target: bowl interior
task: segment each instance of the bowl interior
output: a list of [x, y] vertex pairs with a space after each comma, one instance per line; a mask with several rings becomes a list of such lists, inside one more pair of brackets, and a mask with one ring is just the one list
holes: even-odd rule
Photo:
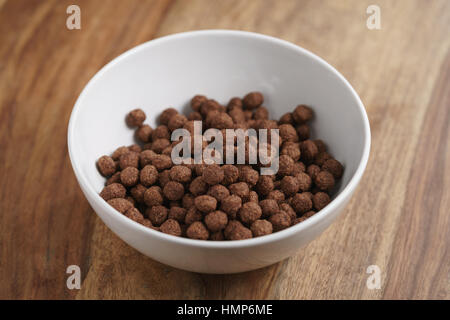
[[277, 119], [283, 114], [292, 110], [299, 104], [311, 105], [315, 112], [312, 128], [313, 137], [323, 139], [329, 148], [330, 153], [345, 166], [344, 175], [336, 189], [336, 194], [346, 186], [355, 173], [363, 157], [367, 135], [365, 125], [366, 119], [358, 97], [343, 77], [321, 59], [305, 50], [281, 40], [245, 32], [204, 31], [175, 35], [155, 40], [132, 49], [114, 60], [101, 70], [88, 84], [78, 100], [72, 115], [69, 131], [69, 144], [73, 165], [78, 178], [86, 182], [88, 189], [99, 193], [104, 185], [104, 179], [97, 171], [95, 163], [102, 154], [111, 154], [118, 146], [134, 144], [133, 131], [125, 125], [124, 117], [131, 109], [139, 107], [146, 112], [149, 124], [154, 126], [161, 111], [168, 107], [187, 111], [190, 98], [196, 94], [203, 94], [226, 104], [229, 98], [243, 95], [250, 91], [262, 91], [265, 96], [264, 106], [269, 109], [271, 118]]

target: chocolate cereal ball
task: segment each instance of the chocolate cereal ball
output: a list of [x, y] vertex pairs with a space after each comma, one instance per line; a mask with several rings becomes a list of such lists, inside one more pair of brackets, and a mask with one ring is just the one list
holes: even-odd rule
[[251, 110], [255, 109], [262, 105], [262, 104], [264, 100], [263, 95], [259, 92], [250, 92], [244, 97], [242, 102], [243, 102], [244, 107]]
[[291, 220], [288, 214], [287, 213], [283, 211], [279, 211], [279, 212], [273, 215], [269, 218], [269, 220], [272, 225], [275, 232], [278, 231], [288, 228], [291, 224]]
[[173, 201], [182, 199], [182, 198], [184, 194], [184, 187], [181, 183], [173, 181], [168, 181], [170, 182], [167, 182], [163, 189], [163, 195], [169, 200]]
[[136, 168], [132, 167], [128, 167], [121, 171], [120, 176], [120, 180], [122, 184], [126, 187], [131, 187], [137, 184], [139, 180], [139, 170]]
[[283, 142], [298, 142], [299, 140], [299, 138], [296, 129], [290, 124], [283, 124], [279, 126], [279, 134], [282, 139]]
[[299, 187], [299, 190], [303, 192], [310, 190], [312, 182], [312, 181], [311, 177], [307, 174], [303, 172], [300, 173], [295, 176], [296, 180], [297, 179]]
[[289, 142], [284, 142], [281, 150], [280, 154], [290, 156], [294, 161], [298, 161], [299, 160], [301, 155], [299, 143]]
[[160, 125], [153, 130], [151, 134], [151, 139], [154, 141], [158, 139], [166, 139], [170, 140], [170, 132], [167, 126], [165, 125]]
[[138, 127], [142, 125], [146, 118], [146, 116], [143, 110], [141, 109], [135, 109], [133, 110], [127, 114], [126, 118], [126, 122], [128, 126], [133, 127]]
[[308, 121], [313, 117], [313, 113], [312, 109], [305, 105], [298, 105], [292, 114], [294, 121], [298, 124], [302, 124]]
[[202, 104], [207, 101], [207, 98], [205, 96], [201, 95], [195, 95], [191, 100], [191, 107], [194, 111], [198, 112], [199, 111]]
[[110, 177], [109, 177], [105, 183], [105, 186], [107, 186], [113, 183], [120, 183], [120, 171], [119, 171], [115, 173]]
[[165, 170], [163, 169], [168, 169], [172, 167], [172, 161], [170, 157], [170, 156], [165, 155], [161, 155], [157, 154], [157, 155], [153, 157], [152, 161], [152, 165], [155, 166], [158, 171]]
[[313, 141], [309, 140], [306, 140], [302, 142], [300, 146], [301, 150], [301, 158], [307, 162], [309, 163], [313, 161], [316, 156], [318, 155], [318, 151], [317, 147]]
[[247, 202], [252, 202], [259, 203], [259, 198], [258, 193], [254, 191], [250, 191], [249, 194], [250, 195], [246, 198]]
[[238, 213], [241, 221], [246, 224], [249, 225], [261, 217], [262, 213], [262, 209], [261, 208], [257, 203], [251, 202], [246, 202], [248, 203], [244, 203]]
[[146, 124], [142, 124], [135, 132], [135, 135], [138, 140], [144, 143], [146, 143], [150, 142], [153, 131], [152, 127]]
[[168, 209], [165, 206], [159, 205], [146, 209], [146, 213], [149, 219], [154, 226], [159, 226], [166, 221], [168, 213]]
[[191, 224], [187, 229], [186, 233], [188, 238], [202, 240], [207, 240], [209, 237], [209, 232], [203, 223], [199, 221], [196, 221]]
[[296, 130], [300, 141], [306, 140], [310, 138], [310, 128], [307, 124], [304, 124], [297, 126]]
[[279, 203], [283, 202], [285, 199], [285, 195], [282, 191], [278, 190], [273, 190], [267, 195], [266, 199], [272, 199]]
[[292, 223], [296, 218], [296, 213], [294, 209], [287, 203], [281, 203], [280, 206], [280, 210], [286, 212], [290, 218]]
[[146, 165], [140, 172], [140, 176], [139, 176], [141, 184], [146, 187], [148, 187], [154, 184], [155, 184], [158, 179], [158, 172], [155, 166], [151, 165]]
[[106, 201], [107, 201], [114, 198], [124, 198], [126, 195], [126, 191], [125, 187], [121, 184], [117, 183], [112, 183], [112, 184], [105, 186], [101, 192], [100, 191], [100, 196]]
[[239, 196], [235, 195], [230, 195], [222, 200], [220, 208], [223, 211], [231, 218], [229, 219], [235, 219], [237, 213], [242, 206], [242, 200]]
[[172, 117], [171, 117], [167, 125], [167, 126], [170, 131], [174, 131], [175, 130], [183, 127], [184, 125], [188, 120], [185, 115], [180, 114], [176, 114]]
[[304, 166], [303, 162], [295, 162], [293, 168], [291, 175], [295, 176], [296, 175], [301, 172], [305, 172], [305, 164]]
[[222, 184], [227, 186], [228, 185], [235, 183], [238, 180], [239, 176], [239, 171], [237, 167], [233, 165], [232, 165], [227, 164], [222, 166], [222, 169], [224, 173], [224, 177], [222, 181]]
[[163, 198], [161, 188], [158, 186], [152, 186], [144, 192], [144, 201], [146, 205], [150, 207], [155, 206], [162, 205], [163, 201]]
[[221, 230], [217, 232], [215, 232], [210, 234], [210, 236], [209, 240], [216, 241], [223, 241], [225, 238], [222, 230]]
[[292, 197], [290, 203], [290, 204], [297, 214], [302, 214], [312, 209], [312, 202], [309, 196], [302, 193], [298, 193]]
[[322, 210], [325, 206], [329, 204], [330, 200], [330, 198], [328, 194], [324, 192], [316, 192], [318, 193], [314, 194], [312, 199], [313, 201], [314, 208], [318, 211]]
[[281, 176], [289, 175], [291, 174], [294, 167], [294, 161], [290, 156], [286, 155], [280, 155], [279, 160], [279, 165], [278, 174]]
[[164, 233], [176, 236], [181, 236], [181, 234], [182, 234], [180, 225], [178, 221], [173, 219], [167, 219], [166, 221], [162, 223], [160, 227], [160, 231]]
[[121, 170], [123, 170], [128, 167], [132, 167], [137, 168], [139, 167], [139, 154], [135, 152], [129, 152], [120, 156], [119, 163]]
[[249, 193], [249, 189], [248, 185], [244, 182], [240, 182], [232, 184], [229, 187], [229, 192], [230, 190], [231, 194], [236, 195], [242, 198], [244, 198], [248, 197]]
[[245, 182], [251, 187], [255, 186], [258, 181], [259, 177], [259, 173], [250, 166], [246, 165], [239, 167], [239, 181], [244, 182]]
[[319, 152], [315, 158], [314, 160], [314, 164], [319, 165], [317, 166], [322, 166], [325, 162], [326, 160], [331, 159], [332, 159], [332, 156], [328, 153], [325, 151], [323, 152]]
[[254, 237], [265, 236], [263, 235], [271, 234], [273, 230], [272, 224], [268, 221], [264, 219], [260, 220], [257, 220], [253, 222], [250, 228]]
[[323, 140], [317, 139], [312, 141], [316, 144], [316, 145], [318, 149], [319, 153], [325, 152], [327, 148], [325, 142]]
[[121, 156], [125, 154], [130, 152], [129, 148], [125, 146], [120, 146], [122, 147], [117, 148], [113, 153], [111, 157], [114, 161], [115, 161], [119, 160]]
[[320, 190], [325, 191], [329, 191], [334, 187], [335, 181], [335, 180], [333, 176], [330, 172], [326, 171], [320, 171], [316, 176], [315, 180], [315, 184]]
[[137, 208], [130, 208], [125, 212], [125, 216], [131, 219], [132, 220], [142, 224], [144, 222], [144, 218], [142, 214], [141, 214]]
[[168, 214], [168, 218], [176, 220], [181, 223], [184, 223], [187, 210], [184, 208], [176, 206], [172, 206], [174, 207], [171, 207]]
[[194, 199], [195, 199], [194, 195], [190, 193], [186, 193], [183, 197], [182, 200], [182, 204], [183, 208], [188, 209], [189, 209], [195, 205], [194, 203]]
[[269, 113], [266, 107], [261, 106], [257, 108], [254, 111], [253, 115], [253, 119], [258, 120], [265, 120], [269, 118]]
[[203, 181], [202, 177], [195, 177], [197, 178], [193, 179], [189, 186], [189, 191], [195, 196], [202, 195], [200, 194], [205, 194], [208, 190], [208, 184], [205, 184], [207, 183]]
[[343, 172], [343, 168], [342, 164], [338, 161], [334, 159], [327, 159], [322, 166], [322, 170], [323, 170], [327, 171], [331, 173], [335, 179], [340, 179], [342, 176]]
[[218, 165], [217, 164], [213, 164], [211, 165], [207, 165], [204, 169], [202, 173], [202, 177], [203, 181], [210, 185], [214, 185], [220, 183], [224, 178], [224, 172], [222, 168]]
[[204, 213], [208, 213], [216, 209], [217, 205], [217, 201], [214, 197], [206, 195], [202, 195], [197, 197], [196, 197], [194, 201], [195, 205], [196, 208], [200, 211]]
[[259, 205], [262, 210], [262, 216], [264, 217], [268, 217], [279, 212], [279, 206], [277, 201], [273, 199], [266, 199], [259, 202]]
[[210, 124], [211, 127], [215, 128], [220, 130], [221, 129], [233, 128], [233, 122], [234, 124], [232, 117], [229, 115], [228, 114], [219, 112], [219, 113], [212, 117]]
[[312, 164], [308, 166], [306, 170], [307, 174], [311, 177], [312, 180], [314, 180], [316, 176], [321, 170], [322, 169], [318, 166], [314, 164]]
[[185, 218], [185, 224], [189, 225], [196, 221], [201, 221], [203, 217], [202, 213], [194, 206], [195, 207], [191, 207], [187, 212]]
[[205, 216], [204, 221], [206, 225], [211, 232], [216, 232], [221, 230], [225, 228], [228, 222], [228, 219], [227, 214], [222, 211], [218, 210], [209, 213]]
[[286, 196], [291, 196], [295, 194], [299, 191], [300, 185], [298, 179], [292, 176], [286, 176], [282, 178], [280, 187]]
[[279, 125], [284, 124], [294, 124], [294, 120], [292, 114], [293, 113], [287, 112], [289, 113], [285, 113], [279, 120], [278, 123]]
[[133, 207], [133, 204], [127, 200], [123, 198], [114, 198], [107, 201], [108, 204], [118, 211], [123, 214], [129, 209]]
[[164, 110], [159, 117], [159, 120], [160, 124], [165, 125], [167, 126], [171, 118], [172, 118], [179, 113], [178, 112], [176, 109], [172, 108], [168, 108]]
[[223, 201], [222, 200], [230, 195], [230, 193], [229, 191], [225, 186], [217, 184], [218, 185], [211, 186], [208, 191], [207, 194], [213, 197], [219, 202]]
[[163, 187], [170, 181], [170, 171], [168, 170], [162, 170], [162, 171], [158, 173], [158, 181], [160, 186]]
[[114, 161], [111, 157], [104, 155], [98, 159], [97, 164], [98, 169], [103, 176], [108, 177], [112, 175], [116, 172], [116, 165]]
[[155, 139], [151, 145], [151, 150], [158, 154], [161, 154], [163, 151], [165, 149], [171, 145], [170, 141], [167, 139], [162, 138], [160, 139]]
[[186, 183], [191, 181], [191, 176], [192, 174], [191, 169], [184, 165], [176, 165], [171, 168], [169, 172], [171, 180], [182, 183]]
[[252, 234], [251, 230], [243, 226], [242, 223], [236, 220], [231, 220], [228, 224], [224, 231], [224, 235], [226, 239], [231, 240], [240, 240], [252, 238]]
[[137, 203], [143, 203], [144, 201], [144, 194], [147, 189], [148, 188], [144, 187], [142, 184], [138, 184], [129, 190], [131, 195]]
[[156, 153], [152, 150], [143, 150], [139, 155], [141, 169], [147, 165], [151, 164], [151, 162], [154, 156], [156, 156]]

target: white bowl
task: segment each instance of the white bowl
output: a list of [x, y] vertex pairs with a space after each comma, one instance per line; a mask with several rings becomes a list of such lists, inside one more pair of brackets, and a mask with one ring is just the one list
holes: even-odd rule
[[[364, 107], [358, 95], [344, 77], [321, 58], [298, 46], [276, 38], [248, 32], [220, 30], [209, 30], [177, 34], [153, 40], [138, 46], [121, 55], [102, 68], [90, 81], [79, 96], [71, 115], [68, 131], [68, 147], [73, 168], [81, 188], [91, 206], [108, 227], [128, 244], [142, 253], [162, 263], [181, 269], [204, 273], [236, 273], [260, 268], [277, 262], [295, 254], [298, 249], [318, 236], [333, 222], [350, 199], [364, 172], [369, 155], [370, 145], [370, 127]], [[292, 111], [299, 103], [312, 106], [315, 112], [313, 123], [313, 136], [326, 142], [332, 155], [344, 164], [345, 170], [333, 200], [328, 206], [306, 221], [284, 230], [267, 236], [239, 241], [205, 241], [174, 237], [145, 227], [129, 219], [108, 205], [99, 195], [105, 180], [98, 172], [95, 164], [100, 155], [112, 153], [118, 146], [133, 144], [133, 131], [126, 126], [124, 116], [133, 108], [140, 107], [146, 112], [150, 125], [156, 125], [155, 121], [162, 110], [170, 106], [183, 110], [192, 96], [196, 94], [204, 94], [225, 104], [230, 97], [243, 95], [251, 91], [262, 91], [265, 96], [264, 105], [270, 110], [272, 118], [277, 119], [286, 112]]]

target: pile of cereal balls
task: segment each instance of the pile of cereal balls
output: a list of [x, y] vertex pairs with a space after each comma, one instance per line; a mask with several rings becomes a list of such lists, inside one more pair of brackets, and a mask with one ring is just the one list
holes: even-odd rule
[[[278, 121], [269, 119], [269, 111], [262, 105], [264, 100], [262, 93], [252, 91], [243, 98], [232, 98], [226, 106], [199, 94], [191, 99], [192, 112], [186, 116], [171, 108], [164, 110], [159, 118], [159, 126], [153, 128], [144, 123], [147, 115], [140, 109], [133, 110], [126, 117], [127, 126], [136, 128], [135, 136], [139, 144], [119, 147], [111, 156], [103, 156], [97, 160], [98, 171], [108, 179], [100, 195], [109, 204], [127, 217], [145, 226], [171, 235], [203, 240], [239, 240], [267, 235], [290, 227], [312, 216], [330, 202], [330, 193], [336, 182], [343, 175], [343, 166], [329, 154], [323, 141], [310, 139], [310, 129], [308, 122], [313, 116], [312, 109], [304, 105], [297, 106], [293, 112], [284, 114]], [[277, 175], [260, 175], [261, 164], [248, 165], [189, 164], [174, 165], [171, 159], [171, 152], [177, 142], [171, 142], [171, 132], [179, 128], [193, 132], [194, 121], [202, 121], [203, 131], [209, 128], [226, 129], [279, 129], [280, 148], [279, 169]]]

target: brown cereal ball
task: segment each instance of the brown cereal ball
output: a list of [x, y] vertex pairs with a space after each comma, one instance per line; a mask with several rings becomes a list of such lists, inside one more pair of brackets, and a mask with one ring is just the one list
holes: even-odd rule
[[239, 196], [235, 195], [230, 195], [222, 200], [220, 208], [223, 211], [232, 219], [236, 218], [236, 215], [239, 210], [242, 206], [242, 200]]
[[235, 124], [237, 124], [245, 122], [245, 114], [243, 110], [239, 108], [235, 108], [235, 109], [229, 111], [229, 115]]
[[158, 139], [166, 139], [170, 140], [170, 132], [167, 126], [165, 125], [160, 125], [153, 130], [151, 134], [152, 141], [154, 141]]
[[208, 191], [208, 184], [207, 184], [203, 181], [202, 177], [195, 177], [197, 178], [193, 179], [191, 183], [190, 182], [189, 191], [195, 196], [196, 196], [204, 194]]
[[161, 232], [175, 236], [181, 236], [182, 233], [180, 225], [178, 221], [173, 219], [167, 219], [166, 221], [161, 224], [160, 229]]
[[262, 210], [258, 203], [252, 202], [246, 202], [248, 203], [244, 203], [238, 213], [241, 221], [246, 224], [249, 225], [261, 217], [262, 213]]
[[244, 198], [248, 197], [250, 191], [248, 185], [244, 182], [239, 182], [237, 183], [231, 184], [229, 187], [229, 192], [230, 190], [231, 194], [236, 195], [242, 198]]
[[125, 187], [121, 184], [117, 183], [113, 183], [104, 187], [102, 191], [100, 192], [100, 196], [106, 201], [107, 201], [114, 198], [124, 198], [126, 195], [126, 191]]
[[203, 163], [196, 163], [198, 164], [194, 164], [194, 171], [197, 176], [201, 176], [202, 175], [204, 170], [207, 166], [207, 164]]
[[314, 180], [317, 174], [321, 171], [320, 167], [314, 164], [312, 164], [308, 166], [306, 171], [309, 176], [310, 176], [312, 180]]
[[320, 190], [325, 191], [329, 191], [334, 187], [335, 181], [334, 177], [333, 176], [330, 172], [326, 171], [320, 171], [316, 176], [315, 180], [315, 184]]
[[97, 160], [97, 167], [99, 171], [103, 176], [108, 177], [112, 175], [116, 172], [116, 165], [114, 161], [111, 157], [104, 155]]
[[290, 156], [284, 155], [280, 155], [279, 160], [279, 165], [278, 174], [281, 176], [289, 175], [291, 174], [294, 167], [294, 161]]
[[205, 118], [203, 125], [207, 128], [212, 128], [212, 122], [213, 118], [214, 118], [220, 115], [222, 113], [218, 110], [213, 110], [209, 112], [208, 112]]
[[153, 226], [150, 220], [148, 219], [144, 219], [144, 220], [141, 224], [147, 227], [148, 228], [159, 231], [159, 227], [157, 227]]
[[295, 129], [292, 125], [288, 124], [283, 124], [279, 126], [279, 134], [283, 142], [298, 142], [299, 140], [299, 138]]
[[296, 130], [300, 141], [306, 140], [310, 138], [310, 128], [307, 124], [304, 124], [297, 126]]
[[182, 204], [183, 208], [188, 209], [189, 209], [195, 205], [194, 203], [194, 199], [195, 199], [194, 195], [190, 193], [188, 193], [184, 195], [182, 199]]
[[224, 177], [222, 181], [222, 184], [227, 186], [228, 185], [232, 184], [238, 181], [239, 175], [239, 171], [237, 167], [233, 165], [232, 165], [227, 164], [222, 166], [222, 169], [224, 173]]
[[129, 201], [134, 207], [136, 204], [136, 202], [133, 197], [129, 196], [126, 196], [125, 199]]
[[335, 179], [340, 179], [342, 176], [343, 172], [343, 168], [342, 164], [338, 161], [334, 159], [327, 159], [322, 166], [322, 170], [323, 170], [327, 171], [331, 173]]
[[187, 118], [190, 121], [201, 121], [202, 119], [202, 115], [198, 112], [193, 112], [189, 113], [189, 114]]
[[215, 232], [210, 234], [210, 236], [209, 240], [216, 241], [221, 241], [225, 240], [225, 238], [222, 230], [221, 230], [217, 232]]
[[136, 168], [132, 167], [128, 167], [121, 171], [120, 176], [121, 183], [126, 187], [131, 187], [137, 184], [139, 180], [139, 170]]
[[176, 206], [172, 206], [174, 207], [171, 207], [168, 214], [168, 218], [171, 219], [177, 220], [178, 222], [183, 223], [185, 220], [186, 215], [187, 211], [185, 208], [183, 208]]
[[298, 179], [292, 176], [285, 176], [281, 181], [281, 186], [280, 184], [281, 189], [285, 194], [287, 196], [291, 196], [298, 192], [300, 187], [300, 185]]
[[204, 169], [202, 173], [202, 177], [203, 181], [210, 185], [214, 185], [220, 183], [224, 178], [224, 172], [222, 168], [218, 165], [217, 164], [213, 164], [211, 165], [207, 165]]
[[158, 179], [158, 172], [155, 166], [151, 165], [146, 165], [140, 172], [140, 181], [143, 186], [148, 187], [154, 184], [155, 184]]
[[166, 183], [166, 184], [163, 188], [163, 193], [166, 198], [171, 201], [178, 200], [182, 199], [182, 198], [184, 194], [184, 187], [181, 183], [173, 181], [170, 181]]
[[248, 199], [247, 197], [247, 202], [254, 202], [259, 203], [259, 198], [258, 193], [254, 191], [250, 191], [249, 194]]
[[298, 105], [292, 114], [294, 121], [298, 124], [302, 124], [308, 121], [313, 117], [313, 113], [312, 109], [305, 105]]
[[196, 221], [201, 221], [203, 218], [203, 216], [201, 212], [194, 206], [187, 210], [187, 212], [185, 218], [185, 224], [189, 225]]
[[167, 139], [156, 139], [151, 145], [151, 150], [158, 154], [161, 154], [163, 151], [165, 149], [171, 145], [170, 141]]
[[144, 124], [145, 125], [141, 125], [136, 131], [135, 134], [137, 139], [140, 141], [144, 143], [148, 143], [151, 139], [152, 133], [153, 133], [153, 129], [148, 125]]
[[196, 208], [200, 211], [204, 213], [208, 213], [216, 209], [217, 205], [217, 201], [214, 197], [206, 195], [202, 195], [197, 197], [196, 197], [194, 201], [195, 205]]
[[155, 206], [162, 205], [163, 201], [162, 192], [160, 187], [158, 186], [152, 186], [144, 192], [144, 201], [146, 205], [150, 207]]
[[128, 148], [130, 151], [139, 153], [143, 151], [142, 150], [141, 146], [140, 146], [137, 144], [133, 144], [129, 146], [128, 147]]
[[296, 213], [294, 209], [287, 203], [284, 203], [280, 204], [280, 210], [286, 212], [290, 218], [292, 223], [296, 218]]
[[160, 172], [159, 171], [158, 177], [158, 181], [160, 186], [163, 187], [170, 181], [170, 174], [169, 170], [164, 170]]
[[245, 108], [252, 110], [257, 108], [262, 105], [263, 101], [264, 103], [264, 98], [261, 92], [249, 92], [243, 99], [243, 104]]
[[316, 214], [316, 212], [312, 210], [309, 211], [302, 215], [303, 216], [301, 217], [306, 219], [311, 217]]
[[296, 180], [297, 179], [299, 185], [299, 189], [302, 193], [303, 192], [310, 190], [312, 182], [312, 181], [311, 177], [307, 174], [303, 172], [300, 173], [295, 176]]
[[325, 143], [323, 143], [325, 142], [319, 139], [316, 140], [313, 140], [313, 141], [316, 145], [318, 149], [319, 153], [325, 152], [327, 148]]
[[313, 201], [314, 208], [319, 211], [323, 209], [325, 206], [329, 204], [330, 200], [330, 198], [328, 194], [323, 192], [316, 192], [318, 193], [314, 194], [312, 199]]
[[225, 113], [219, 113], [212, 117], [210, 124], [211, 126], [212, 127], [220, 130], [221, 129], [233, 128], [233, 122], [234, 124], [232, 117]]
[[230, 193], [228, 189], [225, 186], [217, 184], [218, 185], [211, 186], [208, 191], [207, 193], [208, 195], [213, 197], [219, 202], [220, 202], [224, 199], [230, 195]]
[[135, 109], [133, 110], [127, 114], [126, 118], [126, 122], [128, 126], [133, 127], [138, 127], [142, 125], [146, 118], [146, 116], [143, 110], [141, 109]]
[[258, 120], [265, 120], [269, 118], [269, 114], [268, 109], [262, 106], [255, 109], [253, 115], [253, 119]]
[[288, 228], [291, 224], [291, 219], [287, 213], [283, 211], [280, 211], [279, 213], [272, 215], [269, 219], [269, 220], [272, 225], [275, 232]]
[[301, 150], [301, 158], [307, 162], [312, 162], [314, 159], [318, 154], [318, 150], [316, 145], [310, 140], [306, 140], [302, 142], [300, 146]]
[[152, 160], [152, 165], [155, 166], [158, 171], [171, 168], [173, 163], [170, 157], [170, 156], [165, 155], [161, 155], [157, 154]]
[[231, 98], [227, 106], [228, 111], [230, 111], [234, 109], [241, 109], [243, 108], [243, 104], [242, 100], [238, 97], [234, 97], [232, 98]]
[[298, 161], [300, 158], [301, 154], [300, 147], [298, 143], [290, 142], [285, 142], [282, 147], [281, 150], [280, 154], [283, 155], [287, 155], [291, 157], [294, 161]]
[[143, 203], [144, 201], [144, 194], [147, 189], [146, 187], [145, 187], [141, 184], [137, 184], [137, 185], [132, 188], [131, 187], [130, 193], [131, 195], [137, 203]]
[[312, 202], [309, 196], [302, 193], [298, 193], [292, 197], [290, 204], [297, 214], [302, 214], [312, 209]]
[[255, 186], [258, 181], [259, 177], [259, 173], [250, 166], [246, 165], [239, 167], [239, 181], [244, 182], [245, 182], [251, 187]]
[[283, 202], [285, 199], [285, 195], [282, 191], [278, 190], [273, 190], [268, 194], [266, 198], [268, 199], [272, 199], [279, 203]]
[[284, 124], [294, 124], [294, 120], [292, 114], [293, 113], [286, 113], [279, 119], [278, 123], [279, 125]]
[[207, 101], [207, 98], [205, 96], [201, 95], [197, 95], [192, 98], [190, 103], [193, 110], [197, 112], [199, 111], [202, 104]]
[[119, 163], [121, 170], [123, 170], [128, 167], [132, 167], [137, 168], [139, 167], [139, 154], [135, 152], [130, 152], [125, 154], [124, 154], [120, 157], [119, 162]]
[[260, 220], [257, 220], [253, 222], [250, 228], [254, 237], [257, 237], [267, 235], [272, 233], [273, 232], [273, 228], [272, 224], [268, 221], [264, 219]]
[[133, 207], [133, 204], [129, 201], [123, 198], [114, 198], [107, 201], [108, 204], [118, 211], [123, 214], [129, 209]]
[[105, 181], [105, 186], [107, 186], [114, 183], [120, 183], [120, 171], [115, 173], [109, 178], [108, 178], [106, 182]]
[[132, 220], [142, 224], [144, 221], [144, 217], [137, 208], [130, 208], [125, 212], [125, 216], [131, 219]]
[[264, 217], [268, 217], [279, 212], [279, 206], [276, 200], [272, 199], [266, 199], [259, 202], [259, 205], [262, 211], [262, 216]]
[[[253, 112], [250, 110], [245, 110], [243, 111], [244, 113], [245, 121], [248, 121], [249, 122], [249, 126], [247, 127], [252, 128], [253, 128], [254, 123], [255, 123], [254, 120], [251, 120], [252, 116], [253, 116]], [[250, 121], [254, 121], [252, 122]]]
[[200, 108], [200, 112], [204, 118], [205, 117], [211, 112], [216, 111], [222, 111], [222, 106], [216, 101], [212, 99], [209, 99], [203, 103]]
[[224, 231], [224, 235], [226, 239], [231, 240], [239, 240], [248, 239], [252, 238], [252, 234], [251, 230], [243, 226], [242, 223], [236, 220], [231, 220], [228, 224]]
[[178, 112], [176, 109], [172, 108], [168, 108], [164, 110], [159, 117], [159, 120], [160, 124], [165, 125], [167, 126], [171, 118], [172, 119], [176, 114], [177, 116]]
[[209, 237], [209, 232], [203, 223], [199, 221], [196, 221], [191, 224], [187, 229], [186, 234], [188, 238], [202, 240], [207, 240]]
[[147, 165], [151, 164], [151, 162], [154, 156], [156, 156], [156, 153], [152, 150], [144, 150], [139, 154], [140, 164], [140, 165], [142, 168], [146, 166]]
[[227, 214], [222, 211], [218, 210], [209, 213], [205, 216], [204, 221], [206, 225], [211, 232], [216, 232], [221, 230], [225, 228], [228, 222], [228, 219]]
[[157, 206], [152, 206], [151, 208], [147, 208], [146, 213], [146, 214], [151, 222], [154, 226], [159, 226], [165, 221], [166, 221], [168, 214], [168, 210], [165, 206], [159, 205], [155, 205]]
[[274, 183], [272, 178], [268, 175], [260, 175], [258, 181], [256, 185], [256, 191], [257, 191], [259, 195], [264, 196], [268, 195], [274, 188]]
[[121, 156], [125, 154], [130, 152], [129, 148], [125, 146], [120, 146], [122, 147], [117, 148], [113, 153], [111, 157], [112, 159], [116, 161], [120, 159]]
[[326, 152], [322, 152], [318, 153], [314, 160], [314, 164], [315, 164], [321, 167], [325, 162], [326, 160], [331, 159], [332, 159], [332, 156]]
[[186, 166], [182, 165], [176, 165], [171, 168], [169, 172], [170, 176], [170, 178], [174, 181], [182, 183], [186, 183], [190, 181], [191, 181], [191, 177], [192, 173], [190, 169]]
[[295, 162], [293, 168], [291, 175], [295, 175], [294, 176], [298, 174], [298, 173], [305, 172], [305, 165], [301, 162]]
[[184, 124], [189, 120], [184, 115], [180, 114], [176, 114], [172, 117], [171, 117], [168, 123], [167, 127], [168, 127], [170, 131], [173, 131], [180, 128], [183, 128]]

